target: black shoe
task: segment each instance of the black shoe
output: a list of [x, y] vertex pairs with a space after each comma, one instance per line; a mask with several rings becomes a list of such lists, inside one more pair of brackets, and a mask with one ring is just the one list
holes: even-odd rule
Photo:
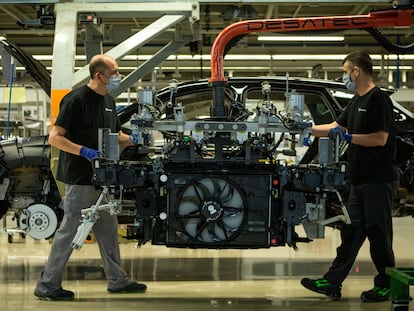
[[341, 286], [332, 284], [324, 278], [315, 279], [313, 280], [308, 278], [304, 278], [301, 280], [301, 284], [306, 288], [310, 290], [318, 293], [323, 294], [335, 300], [337, 300], [341, 298]]
[[134, 282], [122, 288], [114, 289], [108, 288], [108, 292], [113, 293], [141, 293], [145, 292], [147, 288], [145, 284], [138, 283]]
[[366, 291], [362, 292], [360, 297], [362, 301], [367, 302], [377, 302], [388, 301], [390, 296], [391, 292], [390, 288], [384, 287], [385, 288], [378, 287], [374, 287], [373, 289]]
[[35, 296], [39, 298], [38, 299], [42, 300], [57, 301], [70, 301], [74, 299], [74, 292], [61, 288], [57, 290], [56, 290], [50, 294], [45, 295], [41, 295], [35, 292], [34, 293]]

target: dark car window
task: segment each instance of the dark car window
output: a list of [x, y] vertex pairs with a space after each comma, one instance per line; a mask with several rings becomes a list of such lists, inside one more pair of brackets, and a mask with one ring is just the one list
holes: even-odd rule
[[198, 93], [189, 94], [177, 97], [177, 103], [184, 106], [184, 111], [185, 119], [188, 120], [204, 116], [208, 116], [211, 105], [211, 92], [196, 92]]
[[[314, 124], [329, 123], [334, 120], [331, 110], [327, 103], [327, 101], [321, 94], [317, 93], [313, 93], [297, 91], [297, 93], [304, 95], [304, 118], [310, 118]], [[261, 89], [251, 89], [246, 92], [245, 97], [245, 105], [250, 111], [254, 111], [255, 107], [263, 102], [263, 95]], [[279, 90], [275, 90], [270, 93], [270, 99], [275, 107], [276, 105], [278, 111], [284, 111], [286, 103], [285, 91]]]
[[338, 103], [342, 111], [347, 106], [350, 100], [354, 95], [353, 93], [347, 91], [336, 89], [330, 89], [329, 91], [336, 100]]
[[[213, 103], [212, 94], [211, 89], [207, 89], [203, 90], [198, 90], [194, 92], [187, 94], [183, 95], [179, 94], [177, 96], [176, 102], [184, 107], [184, 115], [186, 120], [190, 120], [198, 118], [205, 118], [210, 117], [210, 110]], [[231, 95], [228, 93], [232, 91], [226, 88], [226, 93], [230, 96], [225, 96], [224, 101], [224, 106], [229, 106], [231, 101], [230, 99]]]
[[307, 106], [307, 108], [314, 124], [319, 124], [330, 123], [334, 121], [334, 117], [330, 108], [327, 104], [323, 97], [317, 94], [305, 94], [305, 110]]

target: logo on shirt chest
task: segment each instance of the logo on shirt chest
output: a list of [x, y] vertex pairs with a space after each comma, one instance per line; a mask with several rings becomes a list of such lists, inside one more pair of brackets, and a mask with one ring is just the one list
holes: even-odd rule
[[362, 108], [358, 108], [358, 112], [366, 112], [366, 109]]
[[105, 111], [108, 112], [112, 112], [113, 110], [109, 108], [105, 107]]

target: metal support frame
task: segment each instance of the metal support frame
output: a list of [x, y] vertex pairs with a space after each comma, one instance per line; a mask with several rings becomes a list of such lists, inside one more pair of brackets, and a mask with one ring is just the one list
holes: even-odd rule
[[[143, 45], [147, 42], [165, 31], [166, 29], [174, 26], [188, 18], [191, 25], [199, 19], [199, 7], [198, 3], [183, 3], [179, 2], [174, 4], [174, 6], [166, 6], [165, 3], [125, 3], [123, 6], [118, 3], [102, 3], [98, 5], [95, 3], [59, 3], [55, 5], [56, 21], [55, 38], [53, 50], [52, 75], [52, 89], [65, 90], [69, 90], [79, 85], [87, 79], [89, 75], [87, 65], [76, 72], [69, 69], [75, 67], [75, 51], [77, 35], [77, 17], [79, 12], [93, 12], [103, 17], [137, 17], [141, 16], [158, 18], [155, 22], [136, 34], [135, 34], [106, 53], [117, 59], [121, 58], [133, 50]], [[169, 45], [178, 48], [183, 45], [171, 44]], [[170, 53], [174, 52], [173, 48], [167, 49]], [[137, 73], [132, 76], [139, 79]], [[127, 83], [132, 83], [130, 78]]]
[[155, 67], [164, 61], [170, 55], [176, 51], [189, 42], [189, 41], [184, 40], [182, 41], [173, 41], [169, 43], [155, 54], [154, 53], [153, 57], [146, 61], [124, 78], [119, 88], [111, 92], [112, 96], [116, 97], [124, 91], [131, 85], [152, 71], [154, 67]]
[[[162, 33], [169, 28], [184, 20], [186, 16], [181, 14], [179, 15], [165, 15], [160, 18], [147, 27], [132, 36], [107, 52], [106, 54], [111, 56], [118, 60], [130, 52], [142, 46], [152, 39], [156, 37], [161, 33]], [[83, 83], [89, 76], [89, 67], [87, 65], [75, 73], [73, 84], [74, 87], [78, 86]], [[130, 80], [127, 81], [131, 84], [128, 84], [122, 81], [118, 95], [132, 84]], [[177, 50], [181, 45], [174, 50], [170, 50], [169, 54], [164, 56], [164, 58], [157, 61], [157, 63], [164, 61], [169, 55]], [[134, 75], [135, 80], [134, 82], [143, 77], [143, 76], [149, 72], [145, 72], [140, 76]]]

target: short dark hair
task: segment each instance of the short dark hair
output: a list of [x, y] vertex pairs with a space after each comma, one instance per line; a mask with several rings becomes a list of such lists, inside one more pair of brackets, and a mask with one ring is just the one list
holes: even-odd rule
[[90, 78], [93, 79], [96, 72], [104, 72], [107, 67], [106, 61], [104, 57], [99, 55], [97, 55], [93, 57], [90, 62], [89, 67]]
[[372, 75], [373, 73], [373, 67], [372, 60], [369, 54], [363, 51], [354, 51], [346, 56], [342, 64], [343, 64], [348, 61], [349, 62], [351, 66], [356, 66], [360, 68], [361, 70], [367, 74]]

